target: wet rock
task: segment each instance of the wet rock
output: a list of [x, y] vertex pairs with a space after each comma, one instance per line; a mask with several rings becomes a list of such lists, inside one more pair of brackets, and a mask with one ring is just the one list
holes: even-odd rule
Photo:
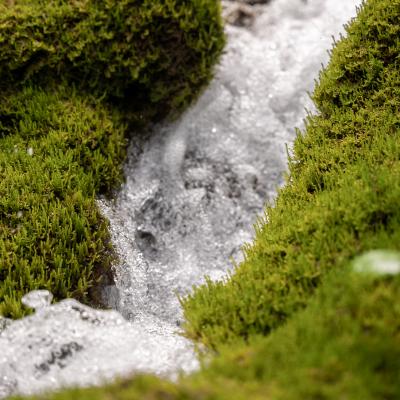
[[260, 4], [266, 4], [270, 2], [272, 0], [238, 0], [240, 1], [234, 0], [228, 0], [231, 2], [237, 2], [245, 4], [253, 5]]
[[12, 320], [7, 318], [1, 317], [0, 315], [0, 335], [12, 322]]
[[49, 373], [52, 367], [56, 366], [61, 369], [67, 367], [68, 363], [68, 359], [73, 357], [75, 353], [83, 350], [84, 348], [78, 342], [73, 341], [68, 343], [63, 344], [58, 348], [51, 351], [49, 357], [44, 361], [34, 366], [35, 370], [35, 376], [39, 377], [48, 373]]
[[225, 2], [223, 10], [223, 16], [226, 22], [232, 25], [242, 27], [247, 27], [251, 26], [254, 21], [256, 14], [252, 7], [243, 2], [235, 2], [231, 1], [229, 2]]
[[155, 258], [158, 250], [157, 249], [157, 242], [155, 237], [151, 232], [138, 228], [135, 235], [136, 241], [140, 250], [144, 253], [145, 256], [151, 259]]
[[262, 9], [261, 7], [260, 9], [256, 6], [264, 5], [270, 2], [270, 0], [222, 0], [223, 12], [223, 17], [227, 23], [235, 26], [244, 27], [250, 27], [253, 23], [256, 17]]

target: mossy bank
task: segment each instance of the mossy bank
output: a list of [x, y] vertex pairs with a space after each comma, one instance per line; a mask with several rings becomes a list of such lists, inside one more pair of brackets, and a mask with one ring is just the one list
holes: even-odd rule
[[59, 299], [72, 296], [83, 301], [88, 300], [88, 293], [102, 273], [109, 269], [112, 257], [106, 221], [101, 217], [95, 203], [96, 195], [110, 193], [122, 180], [122, 167], [128, 135], [147, 123], [166, 116], [175, 116], [189, 104], [212, 75], [212, 67], [220, 54], [224, 41], [219, 5], [215, 0], [175, 1], [104, 1], [86, 0], [77, 2], [63, 1], [17, 1], [0, 1], [0, 189], [0, 315], [16, 318], [26, 313], [20, 302], [21, 296], [33, 289], [48, 289]]
[[[274, 205], [267, 208], [265, 218], [258, 224], [254, 243], [246, 247], [246, 258], [225, 282], [211, 282], [196, 289], [192, 295], [182, 301], [185, 310], [187, 335], [219, 351], [210, 359], [206, 357], [201, 372], [182, 379], [175, 384], [152, 377], [138, 377], [101, 388], [70, 390], [39, 398], [56, 399], [286, 399], [396, 399], [400, 397], [399, 275], [379, 275], [355, 272], [351, 261], [358, 255], [375, 248], [396, 250], [400, 249], [400, 137], [400, 0], [370, 0], [364, 3], [356, 19], [347, 26], [347, 36], [334, 46], [329, 66], [322, 72], [313, 96], [319, 112], [308, 118], [306, 130], [299, 133], [295, 143], [286, 185], [279, 193]], [[367, 270], [365, 258], [357, 263]], [[398, 271], [400, 262], [398, 252], [395, 257]]]
[[400, 249], [400, 115], [400, 1], [370, 0], [363, 5], [356, 20], [347, 26], [347, 36], [334, 47], [329, 65], [322, 72], [312, 98], [319, 112], [307, 118], [305, 132], [298, 132], [290, 162], [286, 186], [279, 191], [275, 204], [266, 208], [265, 217], [257, 224], [254, 243], [245, 247], [245, 259], [225, 282], [210, 282], [198, 288], [182, 303], [187, 322], [185, 327], [189, 336], [215, 348], [222, 344], [256, 334], [266, 335], [287, 321], [296, 312], [306, 306], [315, 290], [330, 270], [344, 267], [357, 254], [374, 248]]

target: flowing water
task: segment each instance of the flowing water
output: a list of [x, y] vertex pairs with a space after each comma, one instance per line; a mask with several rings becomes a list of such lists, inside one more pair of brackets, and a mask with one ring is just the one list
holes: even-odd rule
[[355, 15], [356, 0], [276, 0], [270, 3], [252, 7], [233, 2], [226, 9], [228, 16], [239, 15], [235, 22], [238, 26], [226, 25], [228, 43], [214, 79], [193, 107], [173, 123], [153, 127], [146, 140], [132, 141], [125, 169], [126, 181], [114, 201], [99, 200], [100, 209], [110, 221], [113, 244], [119, 256], [119, 262], [114, 265], [115, 284], [104, 289], [104, 300], [115, 310], [109, 311], [95, 310], [70, 299], [49, 306], [51, 295], [44, 291], [31, 293], [23, 301], [37, 311], [32, 316], [16, 321], [0, 319], [0, 397], [16, 393], [31, 393], [63, 386], [98, 384], [106, 379], [138, 372], [150, 372], [173, 378], [178, 371], [191, 372], [199, 366], [190, 342], [178, 335], [182, 314], [177, 297], [190, 291], [192, 285], [203, 283], [205, 274], [214, 279], [222, 279], [235, 261], [241, 261], [241, 246], [252, 239], [253, 226], [265, 203], [273, 201], [277, 188], [282, 184], [287, 161], [287, 147], [294, 139], [296, 126], [301, 126], [307, 109], [313, 109], [308, 94], [312, 89], [322, 63], [326, 63], [333, 36], [343, 31], [342, 25]]

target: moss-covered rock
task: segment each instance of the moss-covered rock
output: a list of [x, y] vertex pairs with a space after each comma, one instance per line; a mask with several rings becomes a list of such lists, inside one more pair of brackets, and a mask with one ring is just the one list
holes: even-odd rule
[[189, 1], [165, 0], [83, 0], [77, 1], [55, 0], [16, 0], [12, 6], [4, 0], [0, 2], [0, 87], [23, 83], [28, 80], [42, 83], [55, 78], [73, 82], [80, 90], [85, 89], [93, 95], [102, 96], [115, 100], [122, 99], [127, 109], [134, 107], [136, 113], [140, 109], [145, 115], [162, 116], [171, 111], [175, 112], [188, 103], [199, 89], [211, 77], [211, 67], [217, 59], [224, 43], [219, 2], [214, 0], [193, 0]]
[[329, 65], [322, 73], [314, 94], [314, 102], [321, 113], [308, 117], [306, 131], [297, 135], [286, 186], [281, 190], [273, 207], [267, 207], [267, 218], [258, 224], [254, 243], [245, 248], [245, 261], [238, 266], [226, 282], [208, 282], [183, 301], [188, 336], [213, 347], [218, 347], [221, 343], [258, 334], [265, 335], [284, 323], [297, 311], [306, 306], [314, 291], [329, 270], [344, 267], [352, 257], [366, 250], [375, 248], [400, 249], [400, 113], [400, 0], [370, 0], [364, 4], [357, 17], [347, 28], [348, 36], [335, 45]]
[[96, 207], [95, 195], [108, 192], [122, 180], [121, 166], [125, 154], [127, 125], [136, 126], [166, 115], [176, 114], [198, 94], [200, 87], [211, 77], [211, 67], [218, 58], [224, 41], [218, 3], [213, 0], [195, 0], [188, 2], [172, 0], [133, 1], [98, 1], [94, 0], [66, 1], [18, 0], [14, 2], [0, 1], [0, 177], [0, 314], [16, 318], [26, 313], [20, 302], [21, 296], [32, 289], [47, 288], [58, 299], [71, 296], [86, 302], [90, 290], [101, 275], [107, 275], [112, 257], [107, 226]]

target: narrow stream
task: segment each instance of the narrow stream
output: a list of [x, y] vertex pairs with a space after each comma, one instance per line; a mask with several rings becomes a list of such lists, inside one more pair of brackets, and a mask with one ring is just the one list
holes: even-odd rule
[[355, 7], [360, 0], [275, 0], [270, 3], [251, 6], [236, 2], [225, 1], [227, 18], [241, 26], [227, 25], [228, 44], [213, 81], [193, 107], [173, 123], [155, 126], [143, 143], [132, 142], [125, 168], [126, 180], [114, 202], [99, 200], [100, 209], [110, 221], [112, 240], [120, 260], [115, 266], [115, 285], [105, 289], [104, 298], [115, 311], [98, 311], [70, 299], [49, 306], [49, 293], [35, 292], [25, 298], [26, 304], [37, 309], [34, 315], [17, 321], [0, 320], [0, 398], [16, 393], [27, 394], [63, 386], [99, 384], [102, 380], [138, 372], [150, 372], [173, 378], [179, 370], [190, 372], [198, 367], [192, 344], [177, 334], [183, 316], [176, 295], [189, 292], [192, 286], [203, 282], [205, 274], [214, 279], [221, 279], [232, 266], [232, 261], [241, 262], [241, 245], [252, 240], [254, 222], [261, 215], [265, 202], [272, 202], [286, 170], [287, 148], [295, 137], [295, 127], [301, 127], [306, 113], [305, 108], [313, 110], [307, 93], [312, 89], [322, 62], [326, 64], [333, 37], [343, 31], [342, 25], [355, 15]]

